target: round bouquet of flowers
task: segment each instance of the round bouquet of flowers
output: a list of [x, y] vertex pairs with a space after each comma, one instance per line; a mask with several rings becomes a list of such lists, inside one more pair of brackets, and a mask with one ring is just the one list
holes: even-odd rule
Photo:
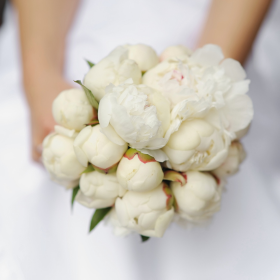
[[225, 59], [220, 48], [215, 45], [207, 45], [193, 52], [182, 46], [173, 46], [166, 49], [159, 57], [151, 47], [142, 44], [119, 46], [97, 64], [89, 63], [90, 69], [83, 81], [76, 81], [82, 88], [62, 91], [53, 102], [53, 116], [58, 125], [54, 127], [54, 132], [47, 136], [43, 143], [43, 163], [54, 181], [73, 191], [72, 202], [76, 201], [86, 207], [95, 209], [90, 226], [90, 232], [104, 217], [114, 228], [114, 233], [123, 236], [133, 232], [139, 233], [144, 241], [151, 237], [162, 237], [172, 221], [185, 221], [191, 224], [203, 223], [220, 209], [221, 195], [228, 176], [237, 172], [245, 154], [239, 139], [246, 134], [253, 116], [252, 102], [248, 95], [249, 81], [240, 63], [230, 58]]

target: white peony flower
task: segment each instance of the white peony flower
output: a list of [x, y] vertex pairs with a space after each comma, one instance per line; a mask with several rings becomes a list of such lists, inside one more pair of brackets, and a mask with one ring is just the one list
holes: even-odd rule
[[192, 53], [192, 51], [186, 47], [182, 45], [174, 45], [176, 46], [171, 46], [166, 48], [161, 54], [160, 57], [160, 61], [163, 61], [172, 58], [180, 58], [184, 56], [190, 56]]
[[135, 45], [126, 45], [125, 47], [129, 50], [129, 54], [128, 55], [129, 59], [133, 60], [137, 63], [139, 67], [142, 72], [146, 72], [147, 71], [158, 64], [159, 63], [159, 59], [154, 49], [149, 46], [142, 44], [137, 44]]
[[143, 192], [151, 190], [155, 188], [162, 182], [163, 178], [163, 173], [161, 165], [153, 158], [134, 149], [129, 149], [125, 154], [118, 166], [117, 173], [117, 177], [119, 182], [125, 189], [137, 192]]
[[53, 116], [56, 122], [60, 125], [64, 127], [69, 129], [73, 129], [79, 131], [88, 123], [92, 120], [93, 116], [93, 109], [88, 100], [83, 90], [81, 89], [68, 89], [70, 90], [65, 90], [60, 93], [53, 102], [52, 108]]
[[172, 134], [167, 144], [163, 149], [169, 158], [169, 163], [174, 170], [185, 172], [189, 170], [197, 170], [206, 171], [215, 169], [222, 164], [227, 156], [229, 143], [228, 137], [220, 131], [219, 131], [205, 121], [199, 119], [195, 119], [190, 121], [184, 121], [181, 125], [178, 131]]
[[132, 232], [129, 229], [122, 226], [117, 216], [116, 211], [114, 206], [105, 218], [105, 222], [111, 224], [109, 225], [113, 226], [113, 232], [116, 236], [120, 236], [123, 237], [128, 235]]
[[173, 198], [171, 193], [166, 184], [161, 183], [157, 188], [151, 191], [138, 193], [138, 192], [129, 191], [125, 194], [123, 198], [117, 198], [115, 206], [117, 215], [121, 225], [124, 227], [137, 232], [142, 235], [146, 236], [155, 237], [162, 237], [165, 231], [169, 225], [173, 217], [174, 213], [173, 206], [170, 205]]
[[245, 80], [246, 74], [240, 63], [232, 59], [227, 59], [223, 60], [223, 55], [221, 50], [218, 46], [212, 45], [205, 45], [204, 47], [197, 50], [191, 55], [178, 58], [171, 58], [162, 62], [147, 72], [143, 77], [143, 83], [161, 92], [170, 101], [172, 110], [171, 117], [171, 122], [177, 122], [177, 129], [182, 121], [194, 118], [205, 118], [218, 129], [226, 129], [233, 139], [236, 132], [246, 127], [251, 122], [253, 115], [253, 111], [251, 99], [245, 94], [248, 92], [249, 80]]
[[241, 143], [237, 141], [235, 141], [230, 144], [228, 155], [225, 161], [219, 167], [214, 170], [213, 171], [214, 174], [221, 178], [232, 175], [238, 172], [239, 168], [239, 166], [244, 160], [246, 156], [246, 154], [243, 147]]
[[105, 88], [110, 84], [118, 85], [124, 82], [128, 79], [131, 78], [135, 84], [141, 84], [141, 71], [137, 64], [134, 60], [128, 59], [128, 51], [125, 47], [119, 46], [111, 52], [108, 56], [103, 59], [89, 70], [84, 79], [84, 85], [89, 89], [90, 89], [94, 96], [98, 101], [104, 96], [105, 92]]
[[43, 142], [42, 160], [45, 167], [50, 174], [52, 179], [56, 182], [60, 183], [68, 188], [72, 188], [77, 186], [77, 179], [79, 179], [80, 175], [85, 169], [79, 162], [76, 157], [73, 146], [74, 139], [56, 133], [52, 133], [45, 138]]
[[186, 174], [187, 180], [186, 184], [182, 186], [179, 182], [171, 182], [171, 188], [176, 200], [177, 211], [181, 218], [187, 219], [189, 221], [196, 222], [200, 222], [205, 220], [211, 217], [215, 212], [219, 211], [220, 207], [220, 203], [222, 190], [222, 185], [220, 184], [218, 185], [216, 181], [212, 175], [206, 173], [195, 171], [188, 171]]
[[116, 144], [108, 139], [100, 130], [100, 124], [93, 127], [89, 126], [86, 127], [79, 133], [74, 142], [74, 149], [77, 157], [81, 164], [86, 167], [88, 164], [88, 162], [92, 163], [93, 165], [102, 169], [107, 169], [118, 163], [127, 149], [127, 144], [120, 145]]
[[80, 181], [80, 189], [75, 199], [77, 201], [83, 205], [89, 208], [105, 208], [111, 206], [115, 203], [116, 198], [120, 196], [121, 198], [125, 194], [125, 190], [119, 184], [115, 174], [104, 174], [97, 171], [92, 171], [94, 172], [86, 173], [82, 174]]
[[123, 84], [115, 87], [113, 86], [107, 88], [107, 93], [101, 101], [100, 100], [98, 115], [102, 131], [109, 139], [117, 144], [122, 145], [126, 142], [132, 147], [136, 149], [158, 149], [164, 146], [167, 141], [164, 137], [169, 127], [170, 121], [170, 109], [168, 101], [158, 92], [144, 85], [136, 85], [132, 83], [132, 80], [128, 80]]

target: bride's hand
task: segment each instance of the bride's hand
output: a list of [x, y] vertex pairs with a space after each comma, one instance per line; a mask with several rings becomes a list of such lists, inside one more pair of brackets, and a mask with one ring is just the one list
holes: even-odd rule
[[226, 1], [220, 0], [212, 0], [212, 1], [209, 11], [208, 18], [205, 22], [205, 25], [197, 45], [199, 48], [210, 43], [219, 45], [222, 49], [225, 56], [235, 59], [244, 64], [247, 58], [259, 29], [272, 1], [268, 0], [257, 1], [253, 0], [230, 0]]
[[52, 115], [52, 103], [55, 98], [61, 91], [72, 87], [63, 77], [66, 37], [79, 2], [79, 0], [44, 0], [40, 1], [36, 0], [12, 0], [18, 12], [18, 17], [21, 45], [21, 51], [23, 76], [25, 91], [29, 105], [30, 111], [32, 130], [32, 152], [34, 160], [39, 160], [41, 154], [39, 149], [44, 138], [49, 132], [53, 130], [54, 122]]
[[48, 78], [44, 77], [39, 78], [34, 81], [34, 79], [30, 82], [25, 82], [25, 88], [26, 94], [30, 109], [30, 117], [32, 133], [31, 135], [32, 139], [32, 157], [35, 161], [39, 161], [41, 156], [42, 147], [42, 143], [44, 139], [49, 133], [53, 131], [55, 123], [52, 114], [52, 102], [60, 92], [66, 89], [74, 87], [71, 85], [61, 77], [50, 77]]

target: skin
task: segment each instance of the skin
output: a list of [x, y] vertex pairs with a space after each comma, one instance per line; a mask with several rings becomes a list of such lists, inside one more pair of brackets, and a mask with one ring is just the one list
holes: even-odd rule
[[78, 7], [79, 0], [14, 0], [13, 3], [18, 12], [23, 73], [23, 82], [27, 100], [30, 108], [30, 115], [32, 130], [32, 156], [34, 160], [39, 161], [41, 154], [41, 144], [46, 135], [52, 131], [55, 124], [51, 111], [53, 99], [63, 90], [74, 87], [64, 79], [63, 72], [64, 58], [66, 37], [76, 10]]
[[[13, 2], [19, 14], [19, 23], [24, 86], [27, 99], [30, 109], [30, 113], [32, 129], [32, 155], [34, 160], [39, 161], [41, 154], [40, 147], [44, 137], [52, 131], [55, 124], [51, 113], [52, 103], [56, 96], [63, 90], [74, 87], [66, 81], [63, 75], [64, 58], [66, 37], [76, 10], [78, 6], [79, 0], [14, 0]], [[198, 47], [208, 43], [217, 44], [221, 46], [226, 57], [231, 57], [244, 63], [249, 53], [255, 38], [271, 2], [270, 0], [213, 0], [210, 9], [209, 14], [197, 46]]]
[[272, 1], [270, 0], [213, 0], [210, 7], [209, 13], [207, 18], [200, 38], [196, 47], [201, 47], [206, 44], [216, 44], [220, 46], [224, 53], [225, 57], [229, 57], [237, 60], [241, 63], [244, 64], [252, 47], [254, 41], [265, 16]]

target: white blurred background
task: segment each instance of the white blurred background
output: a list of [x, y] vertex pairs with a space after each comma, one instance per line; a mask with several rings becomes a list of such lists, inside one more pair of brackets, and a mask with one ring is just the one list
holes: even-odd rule
[[[152, 239], [141, 245], [139, 236], [133, 235], [123, 239], [115, 237], [108, 226], [101, 224], [89, 235], [88, 229], [92, 211], [76, 204], [72, 212], [70, 206], [71, 193], [51, 182], [43, 168], [31, 161], [30, 154], [30, 137], [29, 114], [22, 87], [18, 31], [16, 15], [10, 4], [6, 6], [3, 24], [0, 28], [0, 203], [0, 280], [7, 280], [93, 279], [148, 280], [225, 280], [276, 280], [280, 279], [280, 124], [280, 0], [273, 4], [260, 31], [246, 66], [248, 75], [251, 80], [250, 95], [254, 103], [255, 115], [250, 132], [243, 142], [248, 155], [239, 173], [230, 179], [223, 197], [221, 210], [207, 227], [188, 230], [173, 224], [162, 239]], [[160, 53], [166, 46], [178, 44], [194, 47], [210, 2], [205, 0], [190, 1], [147, 0], [137, 1], [89, 1], [82, 1], [68, 40], [66, 67], [66, 75], [69, 80], [82, 79], [88, 68], [84, 58], [97, 62], [118, 44], [141, 42], [152, 46]]]

